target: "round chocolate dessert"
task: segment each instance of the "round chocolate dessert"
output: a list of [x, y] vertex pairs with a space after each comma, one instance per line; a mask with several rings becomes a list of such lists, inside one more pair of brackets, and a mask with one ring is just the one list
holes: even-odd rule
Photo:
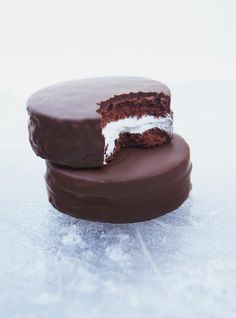
[[115, 160], [100, 169], [75, 169], [67, 167], [63, 167], [47, 162], [46, 180], [49, 199], [54, 207], [63, 212], [75, 217], [95, 221], [115, 223], [122, 223], [135, 222], [147, 220], [163, 215], [178, 208], [187, 198], [191, 189], [190, 175], [191, 171], [191, 167], [189, 147], [183, 138], [175, 134], [172, 142], [162, 146], [148, 149], [138, 148], [132, 148], [122, 149], [118, 154]]
[[115, 157], [121, 148], [128, 147], [141, 147], [146, 148], [163, 145], [171, 141], [173, 134], [173, 123], [172, 112], [170, 108], [170, 91], [164, 84], [150, 79], [135, 77], [104, 77], [70, 81], [47, 87], [37, 92], [30, 97], [27, 103], [27, 107], [29, 115], [29, 132], [31, 145], [37, 155], [56, 164], [77, 168], [101, 167]]

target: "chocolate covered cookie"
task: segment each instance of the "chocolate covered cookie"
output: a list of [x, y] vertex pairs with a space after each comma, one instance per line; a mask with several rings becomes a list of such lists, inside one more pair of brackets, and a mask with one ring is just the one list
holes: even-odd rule
[[178, 208], [188, 197], [191, 187], [190, 175], [191, 171], [191, 166], [189, 148], [184, 139], [175, 134], [172, 142], [159, 147], [147, 149], [139, 148], [133, 148], [121, 149], [116, 158], [105, 166], [99, 169], [76, 169], [64, 167], [47, 162], [47, 167], [46, 180], [49, 199], [54, 207], [63, 212], [78, 218], [86, 219], [95, 221], [117, 223], [137, 222], [151, 219], [162, 215]]
[[37, 92], [30, 97], [27, 103], [27, 107], [29, 115], [29, 132], [31, 145], [37, 155], [49, 161], [60, 165], [78, 168], [102, 167], [117, 155], [121, 148], [130, 147], [139, 147], [146, 148], [163, 145], [171, 141], [173, 134], [173, 120], [170, 105], [170, 91], [164, 84], [150, 79], [135, 77], [103, 77], [65, 82], [50, 86]]

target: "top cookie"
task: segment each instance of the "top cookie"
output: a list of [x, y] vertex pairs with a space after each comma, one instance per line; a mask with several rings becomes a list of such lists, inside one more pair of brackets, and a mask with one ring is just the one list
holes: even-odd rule
[[101, 167], [114, 157], [121, 147], [137, 146], [142, 147], [151, 147], [169, 142], [172, 137], [172, 113], [170, 109], [170, 91], [165, 85], [157, 81], [138, 77], [102, 77], [64, 82], [47, 87], [33, 94], [27, 101], [27, 109], [30, 117], [29, 122], [29, 132], [31, 145], [37, 155], [54, 163], [77, 168]]

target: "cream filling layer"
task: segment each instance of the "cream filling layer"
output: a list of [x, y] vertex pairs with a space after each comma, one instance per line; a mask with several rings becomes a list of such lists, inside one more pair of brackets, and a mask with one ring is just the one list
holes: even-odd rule
[[105, 143], [104, 162], [113, 152], [115, 148], [115, 141], [119, 138], [119, 134], [126, 133], [137, 134], [135, 133], [141, 134], [150, 129], [157, 128], [164, 131], [170, 135], [173, 133], [173, 120], [169, 113], [164, 117], [157, 117], [150, 115], [146, 115], [139, 117], [133, 116], [135, 117], [129, 117], [108, 123], [102, 130], [102, 133], [105, 139]]

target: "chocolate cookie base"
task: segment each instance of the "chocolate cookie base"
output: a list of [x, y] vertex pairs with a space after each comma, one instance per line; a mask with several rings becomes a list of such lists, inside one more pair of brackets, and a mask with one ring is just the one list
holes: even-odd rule
[[115, 145], [115, 149], [112, 155], [105, 160], [108, 162], [111, 160], [115, 159], [121, 148], [131, 148], [135, 147], [140, 148], [151, 148], [157, 146], [161, 146], [165, 144], [171, 142], [172, 137], [174, 136], [170, 135], [163, 131], [157, 128], [153, 128], [153, 129], [148, 130], [141, 134], [136, 133], [136, 134], [125, 133], [121, 134], [118, 140], [116, 140]]
[[125, 223], [149, 220], [165, 214], [178, 208], [187, 198], [191, 189], [190, 175], [191, 171], [191, 166], [189, 148], [186, 142], [179, 135], [174, 135], [174, 140], [165, 146], [148, 149], [141, 149], [137, 148], [129, 149], [122, 149], [115, 160], [111, 164], [99, 169], [75, 169], [63, 167], [47, 162], [46, 180], [49, 200], [55, 208], [76, 218], [86, 219], [94, 221], [116, 223]]

